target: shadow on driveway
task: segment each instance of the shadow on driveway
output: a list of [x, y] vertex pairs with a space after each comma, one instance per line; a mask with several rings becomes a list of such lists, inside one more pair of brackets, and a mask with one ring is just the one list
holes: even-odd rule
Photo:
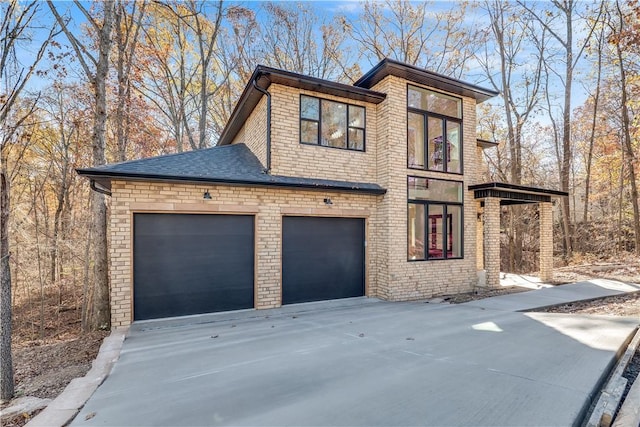
[[114, 369], [73, 422], [73, 426], [129, 425], [152, 426], [196, 425], [333, 426], [445, 425], [450, 426], [568, 426], [580, 422], [603, 376], [616, 358], [616, 353], [636, 329], [637, 320], [598, 316], [511, 312], [468, 305], [443, 305], [414, 302], [402, 303], [363, 299], [342, 304], [330, 303], [245, 314], [194, 318], [189, 322], [158, 322], [133, 325]]

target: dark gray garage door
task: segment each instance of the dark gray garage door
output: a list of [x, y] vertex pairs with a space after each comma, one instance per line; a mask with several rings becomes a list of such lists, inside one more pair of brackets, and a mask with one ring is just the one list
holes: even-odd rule
[[254, 306], [254, 216], [220, 215], [165, 214], [134, 214], [134, 319], [138, 320], [249, 308]]
[[283, 217], [283, 240], [282, 269], [283, 285], [282, 296], [284, 304], [364, 296], [364, 219], [351, 218], [299, 217]]

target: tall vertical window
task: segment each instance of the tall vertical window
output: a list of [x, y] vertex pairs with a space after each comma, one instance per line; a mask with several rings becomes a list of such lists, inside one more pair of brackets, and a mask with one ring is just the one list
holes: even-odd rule
[[300, 99], [300, 142], [304, 144], [311, 144], [360, 151], [365, 151], [365, 111], [364, 107], [302, 95]]
[[462, 183], [458, 182], [408, 176], [408, 255], [408, 260], [454, 259], [463, 257], [462, 244], [463, 225], [462, 218]]
[[413, 86], [408, 86], [408, 127], [407, 131], [408, 143], [408, 167], [412, 168], [453, 173], [462, 173], [462, 137], [461, 133], [462, 105], [461, 99]]

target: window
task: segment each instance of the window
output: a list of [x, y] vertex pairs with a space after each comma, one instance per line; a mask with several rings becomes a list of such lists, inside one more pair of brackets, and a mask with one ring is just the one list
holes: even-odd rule
[[454, 259], [463, 257], [462, 246], [463, 225], [462, 220], [462, 183], [459, 182], [408, 176], [408, 260]]
[[358, 106], [301, 95], [300, 100], [300, 142], [304, 144], [311, 144], [360, 151], [365, 151], [365, 107]]
[[452, 173], [462, 173], [462, 137], [461, 133], [462, 103], [461, 99], [416, 87], [408, 86], [408, 127], [407, 131], [408, 143], [408, 167], [411, 168]]

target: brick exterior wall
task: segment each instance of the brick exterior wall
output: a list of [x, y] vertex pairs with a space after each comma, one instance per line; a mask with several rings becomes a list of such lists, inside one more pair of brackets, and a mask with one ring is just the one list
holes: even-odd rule
[[[111, 225], [111, 302], [112, 324], [115, 328], [129, 325], [133, 319], [133, 290], [135, 286], [132, 275], [133, 245], [133, 213], [183, 213], [255, 215], [255, 305], [257, 309], [281, 306], [281, 225], [283, 216], [320, 216], [365, 218], [367, 248], [366, 253], [366, 295], [377, 295], [376, 266], [378, 262], [378, 251], [372, 249], [379, 247], [377, 223], [374, 219], [377, 201], [381, 196], [353, 194], [345, 194], [279, 189], [162, 183], [112, 181]], [[212, 200], [203, 200], [204, 190], [209, 190]], [[327, 207], [322, 200], [329, 196], [334, 204]]]
[[[376, 133], [377, 105], [356, 101], [306, 90], [297, 89], [278, 84], [271, 84], [268, 89], [272, 97], [272, 112], [271, 171], [273, 175], [291, 176], [361, 182], [377, 182], [376, 169], [377, 137]], [[299, 140], [300, 94], [366, 107], [366, 133], [365, 137], [366, 151], [356, 151], [304, 144], [300, 144]], [[265, 165], [266, 159], [266, 97], [263, 96], [258, 106], [250, 116], [239, 134], [232, 143], [244, 142]]]
[[540, 232], [539, 243], [540, 247], [539, 262], [540, 268], [539, 277], [543, 282], [547, 282], [553, 280], [553, 203], [543, 202], [538, 204], [539, 210], [539, 228]]
[[476, 201], [477, 207], [477, 211], [476, 236], [476, 266], [478, 271], [484, 270], [484, 239], [483, 210], [480, 205], [480, 201]]
[[[472, 290], [477, 283], [476, 258], [476, 231], [477, 205], [472, 192], [466, 191], [467, 186], [476, 183], [478, 173], [476, 146], [475, 99], [463, 99], [463, 175], [424, 171], [407, 168], [407, 81], [393, 76], [388, 76], [371, 89], [388, 94], [387, 98], [379, 105], [378, 150], [385, 154], [378, 157], [378, 183], [389, 191], [379, 205], [380, 228], [387, 247], [382, 249], [381, 259], [386, 260], [386, 271], [379, 272], [379, 277], [387, 277], [378, 284], [380, 297], [391, 300], [408, 300], [426, 298], [436, 295], [453, 294]], [[464, 260], [407, 261], [407, 175], [438, 179], [447, 179], [463, 182]]]
[[[472, 290], [477, 283], [476, 255], [478, 246], [476, 241], [477, 205], [472, 192], [466, 191], [467, 186], [480, 182], [483, 172], [476, 141], [476, 101], [471, 98], [463, 98], [463, 175], [407, 169], [407, 81], [398, 77], [388, 76], [371, 89], [388, 94], [381, 104], [376, 105], [276, 84], [270, 86], [269, 91], [272, 95], [272, 174], [377, 183], [389, 191], [378, 203], [374, 221], [379, 221], [377, 228], [381, 244], [372, 250], [377, 251], [380, 262], [375, 268], [375, 275], [379, 278], [377, 296], [389, 300], [407, 300], [425, 298], [435, 295], [452, 294]], [[464, 259], [407, 262], [407, 175], [462, 181], [464, 190]], [[364, 106], [366, 110], [366, 151], [362, 152], [299, 144], [299, 99], [302, 94]], [[264, 98], [247, 121], [241, 137], [236, 138], [233, 142], [244, 142], [254, 151], [254, 143], [267, 131], [252, 124], [264, 120]], [[260, 133], [257, 138], [252, 135], [251, 128]]]
[[267, 126], [266, 122], [267, 104], [266, 97], [263, 96], [254, 110], [234, 139], [231, 143], [244, 143], [260, 161], [265, 168], [266, 166], [266, 136]]
[[[476, 104], [474, 99], [463, 97], [463, 175], [407, 169], [407, 81], [393, 76], [388, 76], [371, 89], [388, 94], [387, 98], [378, 105], [355, 101], [274, 84], [269, 87], [272, 97], [272, 174], [281, 175], [377, 183], [388, 190], [384, 196], [332, 192], [187, 184], [113, 181], [112, 186], [111, 247], [112, 324], [116, 327], [128, 325], [133, 320], [132, 246], [133, 212], [172, 212], [215, 214], [252, 214], [256, 216], [256, 257], [255, 302], [256, 308], [278, 307], [281, 303], [281, 227], [283, 215], [304, 215], [366, 218], [366, 295], [394, 301], [411, 300], [470, 291], [477, 285], [477, 270], [483, 263], [477, 260], [483, 245], [477, 241], [479, 206], [468, 186], [479, 182], [482, 176], [481, 158], [476, 147]], [[407, 175], [463, 182], [463, 260], [409, 261], [407, 257]], [[299, 97], [301, 93], [363, 106], [366, 110], [366, 152], [361, 152], [299, 144]], [[265, 165], [266, 161], [266, 98], [264, 96], [232, 143], [244, 142]], [[485, 214], [485, 235], [499, 240], [499, 224], [488, 232]], [[498, 248], [497, 260], [499, 269], [499, 245], [485, 241], [483, 247], [491, 252]], [[213, 200], [202, 200], [205, 189], [210, 191]], [[334, 204], [328, 207], [322, 200], [329, 196]], [[485, 259], [484, 265], [488, 270], [492, 264]]]
[[484, 198], [484, 266], [486, 273], [486, 287], [498, 287], [500, 283], [500, 199], [496, 198]]

